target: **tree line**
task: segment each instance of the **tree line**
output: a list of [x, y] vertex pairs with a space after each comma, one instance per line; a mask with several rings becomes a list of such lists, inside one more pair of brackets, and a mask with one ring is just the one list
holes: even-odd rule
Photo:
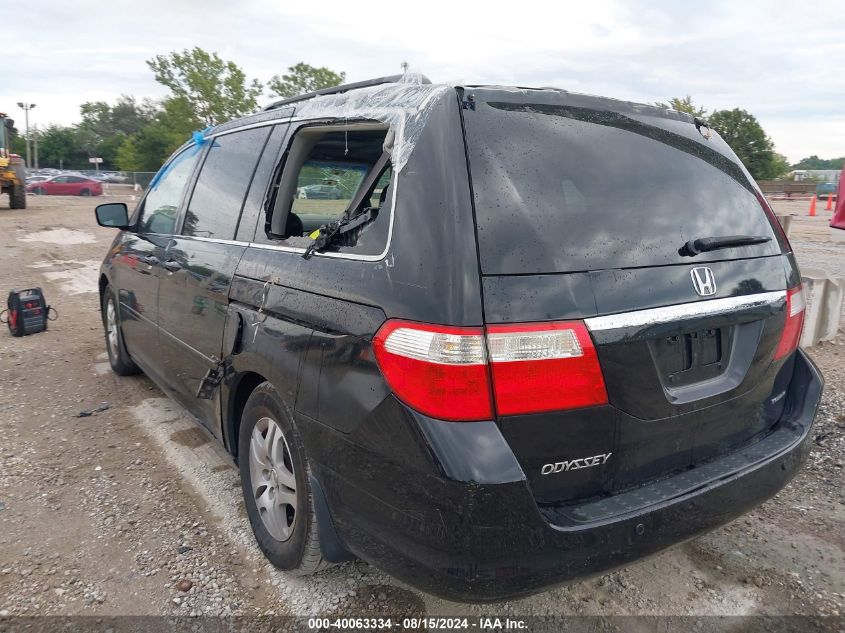
[[[89, 167], [88, 157], [97, 156], [103, 159], [102, 170], [155, 171], [174, 150], [187, 140], [194, 131], [254, 112], [258, 107], [258, 100], [267, 89], [271, 97], [288, 97], [341, 84], [346, 74], [323, 67], [314, 67], [302, 62], [288, 68], [286, 73], [273, 76], [265, 85], [256, 79], [250, 79], [236, 63], [219, 58], [218, 54], [197, 47], [154, 57], [146, 62], [156, 81], [169, 89], [170, 95], [159, 101], [123, 95], [113, 104], [100, 101], [83, 103], [80, 107], [81, 122], [73, 126], [50, 125], [38, 132], [39, 165], [81, 170]], [[690, 95], [654, 105], [688, 113], [706, 120], [725, 140], [757, 180], [773, 179], [784, 175], [791, 169], [841, 169], [845, 161], [845, 157], [826, 160], [812, 155], [791, 166], [783, 155], [776, 152], [772, 141], [752, 114], [740, 108], [710, 112], [694, 103]], [[18, 134], [12, 145], [13, 152], [24, 153], [24, 141]]]
[[[123, 95], [112, 104], [101, 101], [83, 103], [80, 107], [81, 122], [72, 126], [51, 125], [39, 130], [37, 135], [39, 166], [71, 169], [90, 169], [89, 157], [102, 157], [102, 170], [156, 171], [172, 152], [188, 139], [191, 133], [256, 111], [265, 87], [258, 79], [249, 79], [237, 64], [220, 58], [217, 54], [196, 48], [157, 56], [146, 62], [157, 81], [169, 89], [170, 95], [159, 101]], [[288, 97], [341, 84], [346, 74], [300, 62], [283, 74], [274, 76], [265, 84], [271, 97]], [[23, 135], [15, 134], [11, 150], [22, 155], [26, 151]]]

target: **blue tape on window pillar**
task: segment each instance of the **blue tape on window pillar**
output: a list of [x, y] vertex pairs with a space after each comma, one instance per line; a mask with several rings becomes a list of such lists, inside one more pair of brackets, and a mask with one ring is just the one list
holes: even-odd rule
[[193, 149], [186, 150], [175, 159], [171, 161], [160, 169], [152, 179], [149, 186], [151, 190], [155, 190], [162, 178], [177, 164], [185, 158], [193, 156], [200, 151], [207, 140], [206, 136], [212, 129], [211, 125], [202, 130], [193, 132], [191, 138], [193, 145]]

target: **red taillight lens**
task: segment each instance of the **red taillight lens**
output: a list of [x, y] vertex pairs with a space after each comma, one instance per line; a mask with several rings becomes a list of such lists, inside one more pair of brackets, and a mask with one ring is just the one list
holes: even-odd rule
[[482, 328], [461, 328], [428, 325], [403, 321], [388, 321], [375, 336], [374, 347], [378, 365], [394, 393], [409, 406], [427, 415], [448, 420], [469, 420], [490, 419], [493, 415], [491, 386], [498, 415], [526, 414], [607, 404], [607, 394], [596, 352], [586, 327], [580, 322], [541, 323], [489, 326], [485, 335]]
[[603, 404], [608, 402], [606, 389], [595, 348], [584, 324], [579, 322], [563, 322], [514, 325], [488, 326], [487, 333], [495, 402], [498, 415], [511, 415], [570, 409]]
[[776, 349], [774, 359], [777, 360], [786, 356], [797, 349], [802, 329], [805, 312], [805, 301], [802, 287], [800, 285], [787, 291], [786, 314], [786, 319], [779, 343]]
[[417, 411], [439, 419], [459, 421], [491, 419], [493, 415], [490, 395], [489, 376], [484, 347], [482, 328], [466, 328], [429, 325], [403, 321], [389, 321], [383, 325], [374, 338], [375, 355], [382, 373], [396, 396]]

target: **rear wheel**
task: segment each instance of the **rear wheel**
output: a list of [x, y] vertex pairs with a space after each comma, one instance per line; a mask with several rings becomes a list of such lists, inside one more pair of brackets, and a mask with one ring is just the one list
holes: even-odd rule
[[253, 391], [245, 406], [239, 431], [238, 460], [246, 509], [258, 545], [269, 561], [279, 568], [300, 575], [315, 573], [329, 566], [322, 557], [310, 484], [308, 464], [304, 448], [287, 409], [270, 383], [264, 382]]
[[12, 187], [9, 193], [10, 199], [10, 209], [26, 209], [26, 191], [24, 185], [18, 185]]
[[111, 287], [107, 285], [103, 291], [102, 306], [102, 314], [106, 344], [110, 364], [114, 372], [121, 376], [136, 375], [140, 370], [127, 353], [121, 331], [119, 322], [116, 297]]
[[91, 193], [89, 189], [82, 189], [79, 195], [82, 196], [91, 196]]

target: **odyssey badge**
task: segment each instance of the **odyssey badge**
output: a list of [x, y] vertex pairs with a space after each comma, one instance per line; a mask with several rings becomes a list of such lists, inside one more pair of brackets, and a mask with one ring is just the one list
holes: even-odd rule
[[541, 475], [547, 475], [552, 474], [585, 468], [593, 467], [605, 464], [613, 453], [607, 453], [589, 457], [581, 458], [542, 465]]

